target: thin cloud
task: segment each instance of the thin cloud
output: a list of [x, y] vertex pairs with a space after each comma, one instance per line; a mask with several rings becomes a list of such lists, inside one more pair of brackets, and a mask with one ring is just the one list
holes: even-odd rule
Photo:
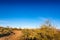
[[5, 23], [9, 22], [8, 21], [0, 20], [0, 22]]
[[48, 20], [53, 24], [56, 22], [59, 22], [55, 19], [51, 18], [39, 17], [39, 21], [40, 19], [43, 23]]

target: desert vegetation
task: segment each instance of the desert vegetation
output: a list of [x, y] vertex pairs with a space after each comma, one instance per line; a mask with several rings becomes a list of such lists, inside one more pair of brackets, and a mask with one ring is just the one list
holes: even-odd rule
[[8, 28], [0, 27], [0, 37], [7, 36], [11, 34], [12, 33], [12, 29]]
[[[47, 22], [47, 25], [43, 25], [39, 28], [35, 29], [24, 29], [18, 28], [20, 29], [16, 28], [8, 28], [0, 27], [0, 40], [3, 40], [1, 39], [6, 40], [60, 40], [60, 30], [55, 28], [55, 27], [50, 24]], [[7, 39], [7, 37], [8, 37], [8, 38]]]
[[24, 35], [22, 38], [24, 40], [60, 40], [60, 36], [58, 35], [60, 35], [60, 31], [55, 28], [46, 26], [47, 25], [43, 25], [40, 29], [29, 29], [31, 30], [27, 29], [26, 29], [23, 31]]

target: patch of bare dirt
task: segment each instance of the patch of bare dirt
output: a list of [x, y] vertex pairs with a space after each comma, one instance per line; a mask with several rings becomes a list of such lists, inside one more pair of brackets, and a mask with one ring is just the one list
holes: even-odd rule
[[13, 33], [11, 35], [3, 37], [0, 38], [0, 40], [19, 40], [22, 35], [23, 35], [22, 31], [18, 30], [13, 30]]

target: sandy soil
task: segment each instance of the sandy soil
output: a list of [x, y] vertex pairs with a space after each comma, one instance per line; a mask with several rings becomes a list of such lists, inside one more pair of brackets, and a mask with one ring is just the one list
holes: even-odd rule
[[8, 36], [2, 37], [1, 36], [0, 40], [19, 40], [20, 38], [23, 34], [20, 30], [15, 30], [13, 31], [14, 33]]

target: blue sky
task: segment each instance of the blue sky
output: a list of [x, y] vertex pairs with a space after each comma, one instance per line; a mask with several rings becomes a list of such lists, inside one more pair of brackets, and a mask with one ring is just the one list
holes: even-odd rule
[[36, 28], [37, 26], [37, 28], [42, 24], [44, 24], [44, 22], [46, 19], [50, 19], [53, 25], [57, 26], [57, 28], [60, 28], [60, 24], [59, 26], [60, 22], [60, 1], [58, 0], [0, 0], [0, 25], [3, 26], [8, 26], [15, 27], [28, 28]]

